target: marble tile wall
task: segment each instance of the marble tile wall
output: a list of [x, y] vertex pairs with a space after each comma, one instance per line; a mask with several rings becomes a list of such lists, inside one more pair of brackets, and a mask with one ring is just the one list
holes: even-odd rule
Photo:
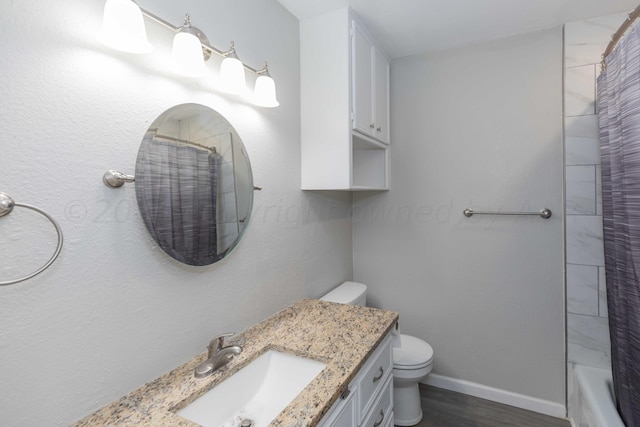
[[217, 223], [218, 253], [225, 249], [230, 247], [237, 238], [239, 233], [238, 224], [238, 213], [235, 189], [236, 186], [233, 162], [233, 136], [229, 133], [225, 133], [216, 137], [216, 144], [219, 148], [219, 153], [221, 157], [219, 173], [219, 177], [220, 185], [218, 195], [217, 218]]
[[574, 364], [580, 364], [604, 368], [610, 368], [610, 348], [606, 302], [606, 291], [602, 229], [600, 162], [598, 122], [596, 107], [596, 79], [599, 73], [601, 57], [612, 35], [627, 17], [627, 13], [623, 13], [565, 24], [565, 161], [567, 308], [568, 383], [570, 397]]

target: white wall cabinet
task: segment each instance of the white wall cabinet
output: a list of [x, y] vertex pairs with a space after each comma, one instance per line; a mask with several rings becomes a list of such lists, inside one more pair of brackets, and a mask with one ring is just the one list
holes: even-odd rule
[[351, 33], [352, 39], [352, 85], [353, 93], [352, 97], [353, 123], [354, 129], [385, 144], [389, 144], [389, 63], [385, 56], [366, 33], [366, 31], [358, 21], [353, 20]]
[[393, 409], [392, 338], [390, 333], [382, 342], [366, 362], [349, 386], [349, 392], [339, 399], [324, 416], [318, 425], [320, 427], [354, 427], [358, 426], [375, 427], [384, 427], [393, 425]]
[[358, 19], [349, 8], [345, 8], [303, 21], [300, 25], [301, 55], [301, 166], [302, 190], [385, 190], [389, 188], [389, 61]]

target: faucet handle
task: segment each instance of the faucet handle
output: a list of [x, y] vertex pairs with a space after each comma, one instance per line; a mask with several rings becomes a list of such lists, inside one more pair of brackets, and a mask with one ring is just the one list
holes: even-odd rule
[[224, 333], [215, 337], [211, 340], [209, 345], [208, 347], [209, 353], [209, 357], [212, 357], [214, 355], [224, 347], [224, 340], [226, 337], [230, 337], [236, 334], [234, 333]]

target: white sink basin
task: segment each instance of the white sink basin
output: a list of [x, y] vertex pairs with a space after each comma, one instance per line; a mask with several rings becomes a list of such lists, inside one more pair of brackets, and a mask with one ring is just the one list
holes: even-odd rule
[[239, 427], [241, 422], [248, 419], [253, 421], [252, 427], [266, 427], [327, 365], [321, 362], [273, 350], [268, 350], [239, 371], [212, 389], [176, 414], [206, 427]]

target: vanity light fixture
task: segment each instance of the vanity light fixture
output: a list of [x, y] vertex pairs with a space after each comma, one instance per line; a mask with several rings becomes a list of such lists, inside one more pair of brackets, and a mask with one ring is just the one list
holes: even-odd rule
[[142, 12], [138, 5], [133, 0], [107, 0], [104, 7], [104, 11], [102, 27], [102, 39], [105, 44], [118, 50], [133, 53], [149, 53], [152, 49], [152, 45], [148, 42]]
[[221, 89], [226, 92], [234, 94], [242, 94], [246, 89], [246, 81], [244, 69], [244, 64], [239, 59], [236, 53], [234, 43], [232, 40], [229, 51], [223, 53], [224, 57], [220, 67]]
[[202, 77], [206, 72], [202, 47], [201, 38], [202, 33], [198, 29], [191, 26], [191, 21], [190, 16], [186, 13], [184, 24], [175, 35], [173, 41], [172, 58], [174, 70], [179, 74], [189, 77]]
[[103, 42], [109, 46], [118, 50], [133, 53], [147, 53], [153, 49], [147, 40], [143, 16], [177, 33], [173, 42], [172, 58], [174, 65], [174, 70], [180, 74], [191, 77], [200, 77], [206, 73], [204, 62], [214, 53], [223, 58], [220, 71], [221, 90], [228, 93], [239, 94], [245, 94], [246, 88], [245, 69], [257, 75], [254, 93], [254, 104], [265, 107], [275, 107], [279, 105], [275, 91], [275, 84], [266, 67], [259, 70], [253, 68], [243, 63], [238, 59], [233, 41], [229, 50], [222, 51], [210, 45], [208, 39], [199, 29], [192, 27], [190, 17], [186, 15], [184, 25], [180, 27], [174, 25], [140, 7], [132, 0], [106, 0], [103, 21]]
[[279, 102], [277, 101], [275, 83], [268, 71], [268, 66], [266, 61], [263, 69], [257, 71], [258, 76], [255, 83], [254, 98], [255, 96], [254, 103], [257, 105], [270, 108], [279, 106]]

